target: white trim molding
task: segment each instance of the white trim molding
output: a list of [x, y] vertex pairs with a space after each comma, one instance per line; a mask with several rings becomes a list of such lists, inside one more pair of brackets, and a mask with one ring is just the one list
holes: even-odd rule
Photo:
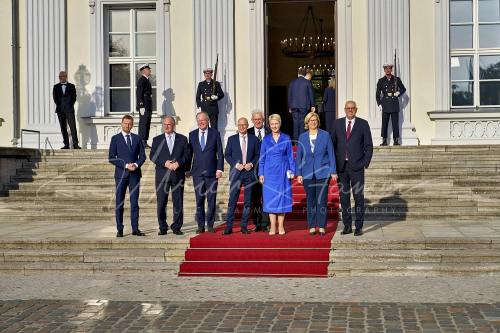
[[265, 89], [266, 85], [265, 78], [265, 47], [264, 49], [265, 38], [264, 25], [265, 27], [264, 16], [264, 0], [249, 0], [250, 7], [249, 18], [250, 29], [249, 27], [250, 53], [250, 97], [251, 95], [250, 105], [251, 111], [265, 111]]
[[435, 65], [435, 78], [436, 94], [435, 101], [437, 110], [448, 111], [450, 110], [450, 82], [449, 71], [450, 67], [449, 44], [449, 1], [436, 1], [435, 8]]
[[339, 107], [343, 105], [344, 101], [349, 100], [353, 98], [353, 63], [352, 40], [352, 5], [350, 0], [337, 0], [336, 3], [337, 23], [336, 50], [338, 55], [337, 60], [336, 77], [337, 75], [337, 90]]
[[408, 145], [418, 145], [419, 141], [414, 127], [411, 122], [411, 112], [409, 99], [411, 98], [410, 73], [410, 7], [409, 0], [369, 0], [368, 4], [369, 39], [369, 50], [371, 50], [369, 57], [369, 120], [371, 127], [375, 145], [382, 141], [380, 133], [382, 118], [381, 112], [378, 111], [375, 95], [378, 79], [383, 76], [383, 69], [382, 67], [385, 62], [392, 62], [394, 58], [394, 50], [397, 50], [397, 74], [401, 79], [407, 90], [400, 100], [401, 110], [400, 115], [401, 137], [403, 144]]
[[219, 81], [224, 92], [225, 96], [219, 103], [219, 122], [218, 127], [224, 139], [236, 132], [235, 91], [235, 59], [234, 40], [235, 36], [234, 27], [234, 0], [195, 0], [194, 5], [194, 51], [195, 55], [194, 72], [195, 87], [203, 78], [203, 68], [214, 66], [218, 55], [218, 66], [217, 81]]
[[435, 122], [435, 136], [431, 141], [432, 144], [460, 144], [464, 145], [471, 144], [500, 144], [500, 110], [496, 110], [480, 112], [469, 110], [462, 110], [464, 111], [442, 112], [437, 111], [433, 112], [428, 112], [429, 118]]

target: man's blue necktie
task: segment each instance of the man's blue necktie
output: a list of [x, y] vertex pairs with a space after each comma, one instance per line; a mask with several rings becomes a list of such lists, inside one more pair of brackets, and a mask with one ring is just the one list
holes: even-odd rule
[[132, 147], [130, 135], [126, 135], [126, 139], [128, 147], [131, 151]]
[[201, 148], [203, 152], [204, 149], [206, 144], [205, 137], [205, 131], [202, 131], [202, 134], [200, 142]]

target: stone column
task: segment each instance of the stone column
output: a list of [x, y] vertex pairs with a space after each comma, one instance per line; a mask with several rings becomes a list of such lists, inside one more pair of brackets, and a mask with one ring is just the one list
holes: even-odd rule
[[194, 41], [195, 59], [194, 68], [196, 87], [198, 82], [203, 79], [203, 67], [214, 67], [218, 53], [219, 64], [218, 64], [217, 81], [220, 81], [225, 97], [219, 103], [219, 125], [223, 139], [234, 133], [236, 129], [235, 96], [234, 21], [234, 0], [196, 0], [194, 3], [194, 18], [195, 30]]
[[401, 135], [404, 145], [418, 145], [418, 139], [414, 127], [411, 123], [411, 119], [410, 100], [411, 96], [410, 75], [410, 51], [409, 47], [410, 29], [409, 0], [369, 0], [369, 70], [369, 119], [375, 144], [381, 143], [381, 137], [380, 133], [382, 116], [377, 107], [375, 96], [377, 80], [384, 75], [382, 66], [386, 62], [393, 62], [395, 48], [397, 51], [397, 74], [401, 79], [407, 90], [406, 94], [400, 99], [400, 103], [402, 111], [400, 114], [400, 124], [402, 127]]
[[[57, 149], [62, 143], [62, 138], [58, 121], [55, 111], [55, 106], [52, 99], [52, 89], [54, 84], [58, 82], [58, 72], [66, 69], [66, 0], [28, 0], [26, 4], [26, 23], [27, 43], [26, 47], [27, 57], [27, 89], [26, 94], [27, 128], [41, 131], [42, 148], [50, 148], [50, 144]], [[38, 145], [34, 141], [35, 136], [26, 137], [27, 146]], [[69, 81], [73, 79], [68, 76]]]

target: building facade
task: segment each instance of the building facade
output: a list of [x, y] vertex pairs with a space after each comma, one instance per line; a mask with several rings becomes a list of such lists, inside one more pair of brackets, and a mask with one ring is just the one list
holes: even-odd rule
[[[88, 148], [106, 148], [112, 135], [119, 132], [121, 115], [132, 113], [138, 118], [134, 109], [137, 66], [146, 62], [152, 65], [155, 109], [151, 130], [152, 136], [161, 133], [160, 116], [167, 114], [177, 118], [177, 131], [185, 134], [195, 126], [195, 92], [204, 67], [213, 67], [218, 56], [217, 80], [221, 82], [226, 97], [220, 103], [219, 127], [224, 138], [236, 131], [236, 119], [243, 116], [250, 117], [252, 111], [261, 110], [270, 115], [268, 82], [269, 44], [267, 39], [269, 22], [267, 7], [274, 2], [286, 6], [295, 1], [275, 0], [94, 0], [8, 0], [0, 2], [0, 58], [4, 66], [0, 99], [4, 102], [0, 114], [4, 121], [0, 128], [0, 146], [20, 145], [21, 129], [40, 131], [42, 148], [60, 148], [62, 141], [51, 95], [59, 70], [66, 70], [70, 81], [76, 85], [78, 96], [75, 107], [81, 146]], [[335, 22], [337, 103], [341, 116], [344, 100], [353, 99], [358, 103], [358, 115], [368, 120], [372, 126], [374, 141], [380, 143], [381, 115], [377, 108], [375, 97], [377, 79], [383, 75], [382, 64], [392, 60], [397, 49], [398, 74], [408, 89], [402, 100], [401, 128], [403, 145], [500, 143], [500, 0], [319, 0], [311, 2], [329, 2], [335, 9], [329, 14]], [[38, 139], [33, 133], [23, 131], [23, 146], [36, 146]]]

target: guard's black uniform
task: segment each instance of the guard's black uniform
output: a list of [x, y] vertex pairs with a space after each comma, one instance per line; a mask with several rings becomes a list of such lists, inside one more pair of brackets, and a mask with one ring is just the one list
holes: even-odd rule
[[143, 142], [148, 141], [150, 128], [152, 113], [153, 104], [152, 91], [152, 86], [149, 79], [146, 76], [142, 75], [137, 82], [136, 97], [136, 110], [140, 112], [140, 108], [145, 108], [144, 114], [139, 114], [139, 136]]
[[[405, 93], [406, 89], [399, 77], [391, 76], [389, 80], [386, 75], [379, 79], [377, 84], [376, 97], [377, 104], [382, 106], [382, 126], [381, 135], [384, 141], [387, 139], [387, 130], [389, 121], [389, 117], [391, 118], [393, 131], [393, 138], [395, 143], [400, 138], [399, 129], [399, 111], [400, 113], [399, 97]], [[396, 96], [396, 92], [399, 92], [399, 96]]]
[[[217, 81], [212, 80], [209, 82], [205, 81], [200, 81], [197, 88], [196, 99], [197, 107], [208, 114], [210, 121], [210, 127], [218, 131], [217, 123], [218, 125], [218, 116], [219, 114], [218, 103], [224, 96], [224, 92], [222, 91], [220, 83]], [[212, 95], [216, 95], [217, 99], [212, 101], [211, 97]], [[213, 87], [213, 82], [215, 82], [215, 90]]]

